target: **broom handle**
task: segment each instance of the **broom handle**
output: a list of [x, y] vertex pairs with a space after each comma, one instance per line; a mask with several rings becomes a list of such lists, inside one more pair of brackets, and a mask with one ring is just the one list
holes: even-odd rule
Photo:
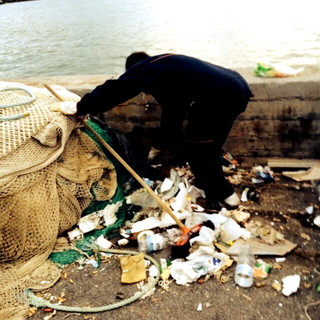
[[[169, 206], [158, 197], [155, 193], [145, 182], [125, 161], [100, 135], [84, 120], [86, 119], [81, 119], [82, 124], [91, 132], [108, 151], [114, 156], [137, 181], [141, 184], [143, 188], [147, 190], [154, 199], [171, 217], [183, 231], [186, 231], [187, 229], [183, 223], [175, 215]], [[44, 86], [60, 101], [63, 101], [63, 98], [56, 93], [51, 87], [45, 84]]]

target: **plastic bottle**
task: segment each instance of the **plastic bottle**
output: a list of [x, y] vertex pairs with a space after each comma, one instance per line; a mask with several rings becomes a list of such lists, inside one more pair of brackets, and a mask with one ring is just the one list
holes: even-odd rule
[[247, 242], [242, 242], [239, 253], [235, 273], [235, 283], [242, 287], [251, 287], [253, 283], [253, 268], [255, 261], [254, 255], [253, 255]]
[[137, 238], [139, 249], [139, 251], [146, 252], [150, 252], [157, 251], [163, 249], [168, 246], [169, 242], [168, 237], [165, 233], [154, 233], [153, 231], [149, 230], [148, 231], [144, 231], [139, 233]]

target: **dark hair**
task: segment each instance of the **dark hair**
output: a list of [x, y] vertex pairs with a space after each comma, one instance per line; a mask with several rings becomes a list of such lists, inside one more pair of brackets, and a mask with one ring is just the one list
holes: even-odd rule
[[134, 65], [139, 62], [149, 57], [149, 55], [147, 53], [143, 52], [134, 52], [127, 57], [125, 65], [125, 69], [127, 70]]

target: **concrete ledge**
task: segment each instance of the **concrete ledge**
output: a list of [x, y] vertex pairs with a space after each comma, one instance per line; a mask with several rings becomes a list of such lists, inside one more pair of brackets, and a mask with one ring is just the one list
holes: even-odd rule
[[[253, 75], [252, 70], [244, 69], [237, 70], [248, 82], [253, 92], [254, 97], [243, 114], [237, 119], [225, 145], [225, 149], [229, 151], [236, 157], [283, 157], [306, 158], [320, 158], [320, 68], [316, 66], [307, 66], [301, 74], [295, 77], [277, 78], [261, 78]], [[152, 128], [157, 127], [159, 123], [161, 108], [153, 98], [147, 95], [141, 95], [105, 113], [106, 122], [111, 126], [125, 133], [132, 131], [135, 127]], [[1, 79], [5, 81], [10, 81], [23, 83], [34, 86], [43, 86], [43, 84], [58, 84], [81, 96], [90, 91], [112, 77], [103, 75], [87, 75], [85, 76], [73, 76], [38, 78], [10, 79]], [[147, 101], [152, 102], [147, 112], [145, 105]]]

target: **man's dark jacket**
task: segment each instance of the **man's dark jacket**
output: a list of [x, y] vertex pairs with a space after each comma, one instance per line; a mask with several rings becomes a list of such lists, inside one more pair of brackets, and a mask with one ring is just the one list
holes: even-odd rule
[[[201, 106], [199, 111], [204, 119], [215, 114], [214, 108], [219, 108], [219, 104], [215, 105], [215, 100], [221, 101], [223, 99], [231, 101], [230, 107], [237, 110], [229, 110], [230, 114], [238, 114], [244, 111], [251, 93], [250, 89], [245, 81], [237, 72], [188, 56], [173, 54], [164, 54], [144, 59], [131, 67], [117, 79], [108, 80], [103, 84], [95, 88], [92, 92], [85, 95], [78, 104], [78, 116], [89, 113], [93, 115], [109, 110], [121, 103], [126, 101], [142, 92], [152, 95], [162, 107], [161, 127], [164, 140], [171, 136], [171, 141], [181, 135], [182, 123], [186, 114], [193, 105]], [[243, 102], [237, 98], [234, 104], [231, 100], [233, 96], [243, 96]]]

